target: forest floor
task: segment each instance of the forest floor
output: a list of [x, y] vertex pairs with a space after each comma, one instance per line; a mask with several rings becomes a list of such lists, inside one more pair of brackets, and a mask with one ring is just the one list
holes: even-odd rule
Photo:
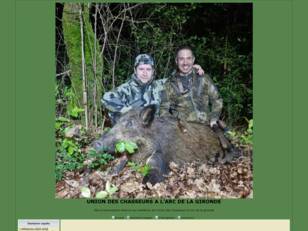
[[66, 172], [63, 179], [56, 183], [56, 198], [146, 198], [245, 198], [253, 198], [253, 176], [252, 145], [246, 145], [240, 147], [242, 155], [230, 163], [224, 164], [219, 163], [211, 164], [202, 164], [195, 162], [179, 166], [174, 163], [169, 163], [170, 170], [169, 174], [163, 182], [152, 185], [150, 183], [142, 184], [143, 175], [131, 167], [127, 166], [116, 176], [109, 174], [117, 163], [117, 159], [112, 161], [103, 169], [74, 172], [70, 171]]

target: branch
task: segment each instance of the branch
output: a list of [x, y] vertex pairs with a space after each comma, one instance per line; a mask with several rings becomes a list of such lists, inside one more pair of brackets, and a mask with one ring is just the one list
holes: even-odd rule
[[60, 73], [56, 74], [56, 77], [69, 74], [71, 70], [67, 70], [67, 71]]

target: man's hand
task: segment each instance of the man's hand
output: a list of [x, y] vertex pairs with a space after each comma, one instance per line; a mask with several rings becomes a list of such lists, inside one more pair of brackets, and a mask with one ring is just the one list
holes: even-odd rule
[[205, 72], [204, 71], [200, 65], [196, 64], [194, 64], [193, 67], [194, 68], [196, 69], [197, 74], [201, 76], [204, 75]]

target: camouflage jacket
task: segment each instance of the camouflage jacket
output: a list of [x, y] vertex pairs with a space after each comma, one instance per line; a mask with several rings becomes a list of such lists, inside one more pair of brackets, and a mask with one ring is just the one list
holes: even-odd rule
[[133, 73], [130, 80], [116, 88], [115, 90], [111, 91], [105, 93], [102, 99], [102, 104], [111, 112], [117, 112], [121, 114], [126, 112], [133, 108], [142, 107], [153, 104], [159, 106], [160, 102], [160, 95], [159, 93], [162, 89], [163, 84], [165, 81], [164, 79], [160, 80], [153, 80], [154, 78], [149, 82], [145, 84], [140, 81]]
[[[213, 83], [209, 75], [200, 76], [193, 71], [191, 74], [185, 77], [179, 75], [178, 73], [174, 72], [169, 79], [165, 83], [164, 89], [161, 93], [160, 115], [170, 114], [171, 112], [172, 115], [190, 122], [199, 122], [208, 124], [212, 120], [218, 120], [222, 109], [223, 103], [221, 99], [217, 89]], [[186, 79], [184, 82], [184, 77]]]

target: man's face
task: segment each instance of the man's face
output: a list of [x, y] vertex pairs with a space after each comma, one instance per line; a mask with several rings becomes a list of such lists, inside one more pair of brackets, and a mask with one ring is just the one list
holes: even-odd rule
[[149, 64], [139, 64], [135, 69], [135, 73], [137, 77], [142, 83], [146, 83], [150, 81], [152, 78], [154, 71], [153, 67]]
[[193, 67], [193, 66], [195, 59], [193, 55], [191, 50], [187, 49], [183, 49], [179, 51], [176, 58], [176, 63], [181, 74], [188, 74], [192, 71]]

